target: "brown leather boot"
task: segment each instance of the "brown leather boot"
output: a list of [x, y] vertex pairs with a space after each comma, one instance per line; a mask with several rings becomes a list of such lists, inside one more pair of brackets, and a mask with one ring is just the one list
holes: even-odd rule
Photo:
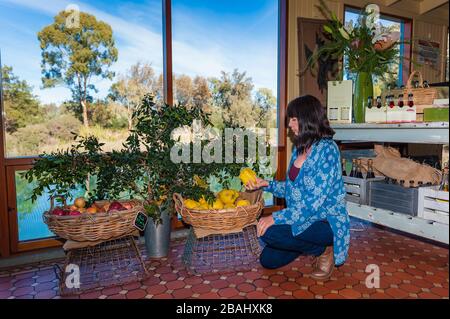
[[316, 258], [315, 267], [311, 275], [312, 278], [318, 280], [326, 280], [330, 278], [334, 268], [334, 261], [333, 246], [328, 246], [330, 247], [327, 247], [324, 253], [318, 257]]

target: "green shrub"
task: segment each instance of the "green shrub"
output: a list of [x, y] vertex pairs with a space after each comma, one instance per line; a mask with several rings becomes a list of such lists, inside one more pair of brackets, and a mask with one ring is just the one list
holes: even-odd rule
[[47, 130], [49, 135], [60, 140], [65, 141], [70, 141], [73, 137], [72, 132], [78, 133], [81, 125], [81, 122], [71, 114], [65, 114], [54, 117], [55, 118], [45, 123]]

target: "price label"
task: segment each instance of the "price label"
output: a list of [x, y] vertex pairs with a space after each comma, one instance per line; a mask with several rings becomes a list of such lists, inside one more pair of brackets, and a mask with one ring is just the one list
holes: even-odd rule
[[138, 230], [143, 231], [145, 230], [148, 220], [148, 216], [142, 212], [140, 211], [139, 211], [134, 221], [134, 225]]

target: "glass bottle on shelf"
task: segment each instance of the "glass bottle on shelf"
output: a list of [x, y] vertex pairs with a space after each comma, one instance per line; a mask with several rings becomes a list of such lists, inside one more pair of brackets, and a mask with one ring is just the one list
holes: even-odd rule
[[419, 181], [418, 183], [418, 187], [422, 187], [423, 185], [423, 181]]
[[404, 187], [405, 185], [405, 181], [404, 180], [400, 180], [400, 185]]
[[409, 107], [413, 107], [414, 105], [414, 97], [412, 93], [409, 93], [408, 96], [408, 105]]
[[414, 188], [414, 184], [415, 184], [414, 180], [410, 180], [409, 182], [410, 186], [408, 187], [413, 188]]
[[370, 159], [368, 161], [368, 169], [366, 177], [367, 179], [371, 178], [375, 178], [375, 175], [373, 169], [373, 161], [374, 160]]
[[377, 96], [376, 101], [376, 106], [378, 109], [382, 108], [382, 101], [381, 96]]
[[362, 172], [361, 167], [362, 169], [362, 163], [361, 159], [358, 159], [357, 161], [356, 178], [362, 178], [360, 179], [364, 178]]
[[369, 95], [367, 103], [367, 106], [370, 110], [373, 106], [373, 98], [374, 97], [370, 96]]
[[347, 176], [346, 169], [346, 160], [344, 157], [341, 161], [342, 165], [342, 176]]
[[399, 108], [403, 108], [404, 106], [404, 96], [403, 94], [399, 94], [398, 97], [398, 102], [397, 104]]
[[395, 106], [394, 99], [394, 95], [388, 95], [387, 97], [387, 101], [388, 105], [390, 108], [394, 108]]
[[350, 177], [356, 177], [357, 168], [355, 167], [357, 166], [356, 159], [352, 159], [352, 168], [350, 173]]

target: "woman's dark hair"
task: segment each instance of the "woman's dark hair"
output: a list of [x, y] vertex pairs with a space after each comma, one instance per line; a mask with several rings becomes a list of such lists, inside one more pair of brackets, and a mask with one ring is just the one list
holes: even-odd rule
[[331, 138], [336, 134], [330, 126], [326, 113], [326, 111], [319, 100], [315, 97], [310, 95], [305, 95], [292, 100], [287, 107], [287, 118], [297, 118], [299, 126], [299, 133], [295, 138], [295, 144], [298, 154], [302, 153], [313, 145], [317, 141], [323, 138]]

